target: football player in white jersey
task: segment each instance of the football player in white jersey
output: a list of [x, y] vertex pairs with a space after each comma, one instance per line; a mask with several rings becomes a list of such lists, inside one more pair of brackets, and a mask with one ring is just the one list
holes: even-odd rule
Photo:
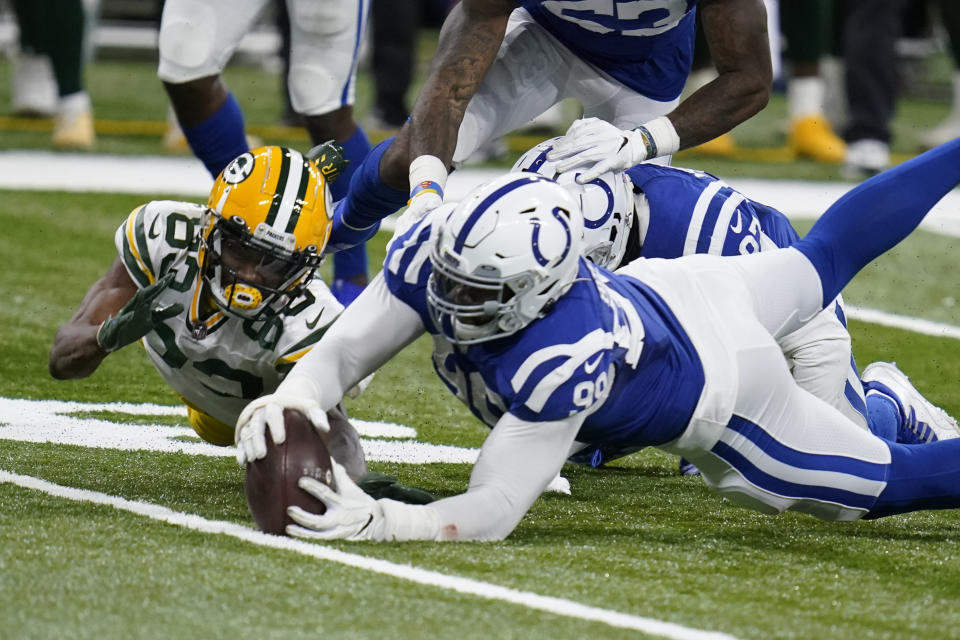
[[[333, 246], [356, 244], [368, 236], [379, 220], [408, 204], [408, 218], [416, 219], [441, 203], [449, 169], [483, 144], [525, 124], [564, 98], [575, 98], [583, 105], [586, 122], [608, 124], [616, 139], [615, 152], [627, 155], [633, 163], [655, 158], [664, 163], [677, 150], [695, 146], [726, 132], [762, 109], [770, 96], [772, 77], [765, 8], [761, 0], [482, 0], [462, 0], [450, 13], [443, 26], [432, 67], [409, 118], [394, 139], [378, 144], [364, 161], [351, 184], [352, 201], [333, 230]], [[680, 103], [679, 97], [690, 70], [697, 13], [708, 40], [719, 76]]]
[[[639, 257], [672, 258], [699, 253], [718, 255], [741, 255], [793, 245], [800, 238], [785, 215], [771, 207], [751, 200], [708, 173], [693, 170], [642, 163], [626, 171], [608, 171], [580, 185], [581, 170], [560, 170], [561, 163], [549, 160], [551, 151], [563, 138], [549, 139], [531, 148], [518, 159], [512, 170], [533, 172], [554, 179], [577, 199], [584, 216], [583, 254], [595, 263], [614, 271]], [[796, 384], [843, 412], [849, 419], [883, 438], [905, 443], [916, 443], [960, 436], [956, 421], [924, 398], [892, 363], [873, 363], [864, 370], [864, 386], [853, 358], [842, 296], [800, 329], [778, 339]], [[611, 452], [583, 451], [577, 458], [598, 465], [609, 459]]]
[[[157, 200], [136, 208], [119, 227], [114, 238], [118, 255], [106, 273], [90, 287], [75, 315], [58, 329], [50, 354], [49, 371], [57, 379], [81, 378], [92, 374], [109, 354], [139, 340], [158, 372], [187, 405], [189, 423], [202, 439], [215, 445], [232, 445], [236, 418], [250, 400], [274, 390], [289, 369], [320, 339], [343, 309], [316, 273], [330, 231], [332, 206], [325, 176], [297, 150], [271, 146], [244, 153], [231, 162], [215, 182], [206, 205]], [[360, 440], [339, 407], [331, 407], [327, 415], [333, 426], [331, 445], [355, 479], [366, 471]]]
[[466, 492], [425, 505], [407, 505], [362, 494], [336, 464], [337, 490], [305, 476], [299, 485], [326, 503], [323, 515], [292, 507], [289, 534], [305, 537], [386, 540], [494, 540], [506, 537], [580, 444], [620, 447], [655, 446], [693, 461], [711, 488], [734, 503], [771, 514], [791, 509], [835, 522], [874, 518], [921, 509], [960, 507], [960, 438], [909, 446], [880, 439], [795, 383], [776, 340], [821, 312], [860, 269], [908, 235], [939, 199], [960, 183], [960, 143], [957, 139], [862, 183], [831, 206], [806, 236], [791, 247], [732, 257], [705, 255], [636, 260], [612, 273], [579, 256], [582, 219], [577, 203], [563, 187], [541, 176], [513, 173], [482, 186], [458, 206], [437, 209], [390, 242], [384, 270], [272, 394], [253, 401], [239, 417], [237, 436], [241, 462], [263, 456], [267, 434], [284, 428], [275, 418], [284, 406], [324, 409], [337, 405], [344, 391], [426, 331], [434, 338], [434, 368], [450, 389], [492, 428], [475, 465]]

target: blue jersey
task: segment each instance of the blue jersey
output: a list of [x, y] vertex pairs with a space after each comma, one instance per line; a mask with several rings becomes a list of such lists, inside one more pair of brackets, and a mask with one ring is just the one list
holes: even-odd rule
[[579, 441], [622, 452], [672, 441], [686, 428], [701, 394], [705, 378], [699, 357], [673, 313], [653, 290], [634, 278], [616, 276], [581, 259], [577, 281], [548, 314], [512, 336], [467, 347], [456, 347], [439, 334], [427, 309], [426, 288], [431, 269], [429, 253], [432, 216], [428, 216], [390, 243], [384, 269], [385, 281], [391, 293], [417, 312], [427, 331], [434, 336], [434, 368], [451, 391], [491, 428], [506, 411], [525, 421], [559, 420], [584, 411], [588, 415], [577, 437]]
[[680, 95], [692, 64], [695, 29], [695, 11], [697, 0], [520, 0], [533, 19], [576, 55], [642, 95], [658, 101], [671, 101]]
[[[729, 256], [753, 253], [766, 248], [791, 246], [800, 238], [784, 214], [770, 207], [750, 200], [708, 173], [642, 163], [626, 171], [635, 187], [645, 194], [649, 208], [649, 221], [639, 254], [647, 258], [674, 258], [698, 253]], [[627, 255], [627, 261], [638, 256]]]

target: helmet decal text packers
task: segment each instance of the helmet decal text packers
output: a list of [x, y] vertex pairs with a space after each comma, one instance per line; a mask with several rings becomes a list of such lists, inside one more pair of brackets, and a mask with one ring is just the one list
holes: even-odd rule
[[295, 150], [277, 146], [267, 146], [252, 150], [234, 159], [217, 178], [210, 193], [207, 204], [208, 216], [202, 229], [198, 261], [201, 265], [191, 322], [199, 322], [199, 290], [202, 283], [221, 311], [248, 319], [257, 319], [266, 314], [275, 314], [299, 297], [320, 263], [332, 226], [332, 203], [326, 180], [315, 164]]

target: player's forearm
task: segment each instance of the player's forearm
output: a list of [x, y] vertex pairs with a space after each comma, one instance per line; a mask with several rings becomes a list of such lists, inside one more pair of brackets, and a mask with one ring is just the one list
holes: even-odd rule
[[701, 3], [699, 10], [704, 30], [719, 76], [687, 98], [669, 116], [678, 135], [681, 149], [698, 145], [730, 130], [762, 110], [769, 99], [772, 81], [772, 69], [766, 25], [766, 13], [761, 0], [709, 0]]
[[453, 9], [444, 24], [430, 73], [418, 96], [409, 120], [400, 131], [395, 142], [384, 156], [381, 171], [384, 181], [393, 188], [409, 188], [407, 169], [412, 159], [424, 155], [436, 156], [446, 167], [450, 166], [456, 145], [458, 131], [468, 104], [480, 85], [494, 60], [501, 44], [509, 15], [516, 5], [506, 0], [485, 0], [480, 2], [464, 1]]
[[49, 361], [48, 366], [50, 374], [53, 378], [63, 380], [87, 377], [95, 371], [107, 354], [97, 343], [96, 336], [99, 325], [71, 321], [61, 326], [57, 333], [49, 355]]

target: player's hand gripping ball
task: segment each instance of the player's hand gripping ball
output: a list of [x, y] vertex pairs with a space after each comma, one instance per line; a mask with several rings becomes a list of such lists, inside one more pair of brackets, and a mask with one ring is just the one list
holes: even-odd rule
[[287, 525], [294, 523], [287, 514], [288, 506], [298, 506], [307, 511], [318, 514], [325, 513], [326, 507], [322, 502], [299, 487], [298, 482], [302, 476], [309, 476], [336, 490], [331, 457], [326, 442], [327, 435], [318, 431], [302, 412], [285, 408], [283, 413], [286, 438], [281, 445], [274, 444], [271, 437], [266, 438], [267, 450], [266, 457], [247, 462], [245, 484], [248, 507], [255, 522], [261, 530], [267, 533], [283, 535]]

